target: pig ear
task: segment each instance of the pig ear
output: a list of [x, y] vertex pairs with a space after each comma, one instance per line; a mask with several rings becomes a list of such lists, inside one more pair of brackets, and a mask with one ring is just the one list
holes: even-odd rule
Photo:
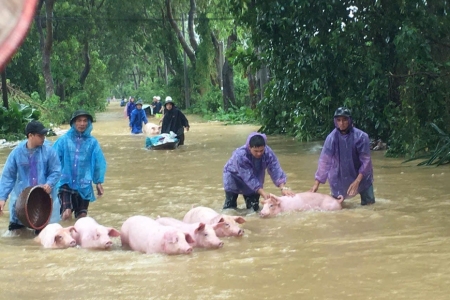
[[61, 235], [57, 234], [56, 236], [55, 234], [54, 243], [57, 244], [61, 241], [62, 237]]
[[212, 225], [213, 224], [216, 224], [225, 222], [225, 220], [222, 216], [218, 215], [220, 216], [217, 216], [211, 220]]
[[77, 231], [75, 227], [74, 226], [70, 226], [66, 228], [68, 229], [70, 233], [75, 232], [77, 233]]
[[276, 196], [272, 194], [270, 194], [270, 199], [273, 200], [274, 204], [279, 205], [280, 203], [280, 199]]
[[212, 226], [214, 230], [218, 229], [222, 227], [225, 227], [226, 225], [226, 223], [224, 222], [220, 222], [222, 223], [217, 223], [213, 225]]
[[187, 243], [190, 244], [194, 244], [195, 242], [195, 241], [190, 234], [186, 233], [185, 234], [185, 238]]
[[239, 224], [242, 224], [246, 222], [244, 218], [240, 216], [235, 216], [233, 217], [235, 221]]
[[205, 224], [203, 223], [199, 223], [198, 227], [196, 228], [194, 232], [197, 233], [200, 231], [204, 231], [205, 227]]
[[109, 230], [108, 235], [111, 237], [120, 237], [120, 232], [114, 228], [108, 228], [108, 232]]

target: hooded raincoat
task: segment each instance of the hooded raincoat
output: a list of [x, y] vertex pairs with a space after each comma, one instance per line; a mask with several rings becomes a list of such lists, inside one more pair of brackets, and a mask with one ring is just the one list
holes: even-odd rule
[[26, 146], [26, 140], [19, 143], [17, 147], [12, 150], [5, 163], [0, 181], [0, 199], [5, 200], [9, 197], [9, 202], [10, 222], [21, 224], [16, 215], [15, 208], [16, 201], [21, 192], [27, 187], [32, 186], [48, 184], [52, 189], [51, 195], [53, 202], [53, 206], [52, 215], [50, 219], [50, 223], [55, 223], [60, 220], [59, 211], [59, 201], [57, 195], [57, 183], [60, 178], [60, 172], [61, 166], [56, 153], [52, 147], [47, 142], [30, 152]]
[[[267, 139], [265, 135], [255, 132], [249, 135], [245, 145], [238, 148], [234, 151], [231, 157], [225, 165], [223, 171], [223, 183], [225, 191], [237, 194], [249, 195], [256, 194], [259, 189], [263, 188], [266, 168], [273, 182], [277, 186], [286, 183], [287, 178], [279, 163], [277, 158], [273, 151], [267, 144]], [[253, 156], [250, 151], [249, 140], [256, 135], [261, 135], [266, 142], [265, 150], [263, 156], [258, 159]]]
[[142, 108], [137, 110], [137, 108], [132, 111], [130, 119], [129, 126], [132, 128], [131, 133], [136, 134], [142, 133], [142, 123], [147, 124], [148, 122], [145, 112]]
[[73, 124], [66, 134], [57, 139], [54, 145], [56, 151], [61, 162], [61, 178], [57, 185], [58, 188], [66, 183], [70, 189], [77, 190], [81, 198], [93, 202], [96, 198], [92, 184], [103, 183], [107, 166], [105, 158], [97, 139], [90, 135], [93, 128], [90, 120], [89, 124], [83, 133], [78, 132]]
[[360, 172], [364, 176], [359, 184], [358, 193], [362, 192], [372, 185], [373, 181], [373, 169], [370, 154], [370, 141], [368, 135], [364, 132], [354, 127], [350, 117], [349, 128], [348, 134], [343, 134], [337, 129], [337, 125], [335, 120], [335, 128], [326, 138], [318, 163], [318, 168], [315, 175], [315, 179], [324, 184], [328, 178], [332, 195], [335, 197], [341, 195], [345, 198], [349, 198], [347, 191], [351, 183], [353, 183]]
[[177, 134], [178, 136], [184, 134], [184, 127], [189, 127], [189, 123], [185, 115], [174, 105], [173, 106], [171, 110], [165, 109], [164, 114], [163, 120], [162, 122], [161, 133], [170, 133], [170, 130], [171, 131]]

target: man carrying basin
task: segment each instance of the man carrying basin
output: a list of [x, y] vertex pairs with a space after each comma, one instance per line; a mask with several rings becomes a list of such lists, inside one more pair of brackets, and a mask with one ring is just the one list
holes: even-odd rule
[[[60, 172], [61, 166], [55, 150], [47, 143], [45, 143], [45, 137], [48, 131], [41, 122], [33, 120], [26, 125], [25, 132], [27, 139], [21, 142], [12, 150], [7, 159], [0, 180], [0, 215], [3, 214], [5, 203], [9, 196], [9, 203], [10, 221], [8, 229], [11, 233], [20, 233], [16, 231], [25, 227], [16, 216], [15, 208], [16, 202], [21, 192], [26, 188], [30, 186], [42, 185], [42, 187], [52, 198], [58, 204], [53, 208], [59, 208], [56, 185], [60, 177]], [[54, 213], [50, 219], [50, 223], [54, 223], [59, 221], [59, 213]]]

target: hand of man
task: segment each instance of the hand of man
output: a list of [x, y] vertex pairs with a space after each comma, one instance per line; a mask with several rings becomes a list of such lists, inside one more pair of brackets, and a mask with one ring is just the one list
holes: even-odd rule
[[0, 200], [0, 216], [3, 215], [3, 212], [6, 201], [4, 200]]
[[189, 127], [190, 129], [189, 125], [187, 128], [186, 126], [186, 131], [189, 131]]
[[266, 200], [270, 198], [270, 194], [265, 192], [262, 188], [257, 191], [259, 195], [261, 195], [265, 200], [266, 198]]
[[104, 194], [104, 190], [102, 186], [102, 184], [98, 183], [96, 186], [97, 190], [97, 194], [99, 198], [100, 197]]
[[349, 187], [347, 193], [350, 196], [355, 196], [358, 192], [359, 184], [360, 182], [357, 178]]
[[41, 186], [43, 187], [41, 188], [45, 189], [43, 190], [49, 194], [51, 193], [52, 189], [50, 186], [51, 185], [45, 184]]
[[319, 181], [316, 180], [313, 186], [309, 191], [310, 192], [317, 192], [317, 191], [319, 187], [319, 183], [320, 185]]
[[289, 189], [282, 189], [281, 192], [283, 196], [294, 196], [295, 194], [296, 193]]

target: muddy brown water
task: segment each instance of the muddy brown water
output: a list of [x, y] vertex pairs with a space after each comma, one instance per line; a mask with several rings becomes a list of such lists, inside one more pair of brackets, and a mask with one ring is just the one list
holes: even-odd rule
[[[359, 205], [359, 196], [345, 201], [345, 209], [338, 212], [299, 212], [285, 214], [272, 219], [263, 219], [242, 209], [238, 213], [246, 218], [244, 238], [224, 238], [225, 246], [218, 250], [195, 250], [193, 254], [176, 256], [146, 255], [121, 249], [120, 239], [115, 238], [113, 249], [109, 251], [91, 251], [82, 249], [44, 250], [27, 235], [19, 237], [0, 237], [1, 257], [0, 275], [3, 283], [0, 299], [449, 299], [450, 287], [450, 200], [449, 167], [416, 167], [414, 163], [401, 165], [401, 160], [385, 158], [382, 152], [373, 152], [376, 205], [364, 208]], [[219, 211], [223, 203], [222, 168], [234, 149], [242, 145], [249, 133], [258, 127], [247, 125], [225, 126], [220, 123], [207, 123], [190, 115], [191, 131], [186, 134], [186, 145], [176, 150], [149, 151], [144, 149], [145, 136], [131, 136], [118, 103], [112, 102], [106, 113], [98, 114], [93, 133], [100, 142], [108, 162], [104, 196], [91, 204], [89, 214], [102, 224], [120, 229], [122, 223], [131, 215], [168, 216], [181, 219], [192, 205], [204, 205]], [[321, 143], [302, 143], [280, 136], [269, 136], [269, 145], [274, 149], [288, 177], [288, 186], [298, 192], [308, 190], [312, 185]], [[7, 212], [0, 219], [0, 234], [6, 231], [9, 216]], [[0, 149], [0, 165], [1, 169], [11, 149]], [[266, 190], [278, 194], [270, 179], [266, 177]], [[328, 194], [329, 186], [323, 185], [318, 191]], [[243, 209], [243, 200], [240, 196], [237, 203]], [[62, 223], [65, 227], [75, 222]]]

